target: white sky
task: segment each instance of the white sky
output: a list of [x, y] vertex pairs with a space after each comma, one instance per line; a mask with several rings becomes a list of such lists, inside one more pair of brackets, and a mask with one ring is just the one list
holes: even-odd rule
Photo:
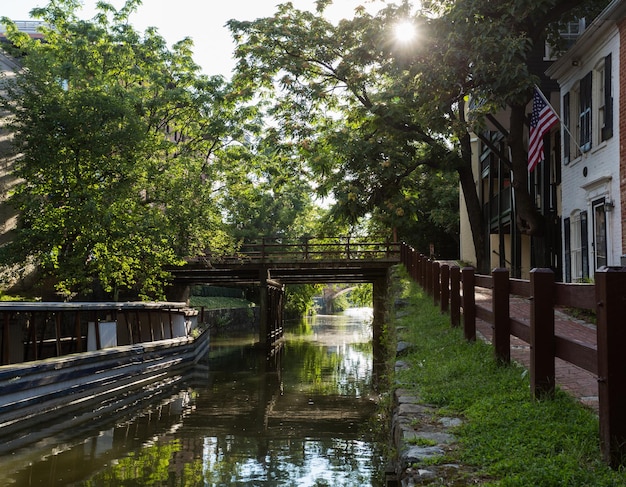
[[[130, 19], [137, 30], [142, 31], [149, 26], [154, 26], [170, 45], [186, 37], [191, 37], [194, 42], [194, 59], [202, 68], [204, 73], [209, 75], [220, 74], [229, 77], [234, 64], [232, 57], [234, 46], [230, 34], [224, 23], [231, 19], [248, 20], [274, 15], [277, 5], [288, 0], [143, 0], [143, 4]], [[334, 0], [334, 4], [327, 9], [327, 17], [334, 22], [341, 18], [353, 18], [355, 6], [364, 5], [373, 13], [383, 7], [381, 1], [363, 0]], [[5, 16], [15, 20], [28, 20], [31, 8], [47, 6], [47, 0], [0, 0], [0, 17]], [[88, 19], [93, 17], [97, 0], [83, 0], [84, 8], [80, 17]], [[296, 8], [313, 10], [315, 5], [314, 0], [291, 0]], [[124, 4], [124, 0], [107, 0], [118, 9]]]

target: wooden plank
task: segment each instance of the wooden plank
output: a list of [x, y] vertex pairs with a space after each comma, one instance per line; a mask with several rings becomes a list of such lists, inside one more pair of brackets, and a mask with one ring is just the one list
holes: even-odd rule
[[531, 339], [530, 327], [529, 323], [512, 317], [510, 320], [510, 324], [511, 334], [519, 338], [529, 344]]
[[460, 269], [458, 266], [453, 266], [450, 270], [450, 319], [452, 327], [458, 327], [460, 324], [460, 309], [461, 305], [460, 290], [460, 282], [461, 278]]
[[491, 276], [482, 275], [478, 274], [475, 274], [475, 287], [477, 287], [489, 289], [493, 289], [493, 280]]
[[463, 297], [464, 332], [465, 339], [471, 342], [476, 341], [476, 316], [475, 293], [475, 277], [474, 268], [470, 267], [466, 267], [462, 269]]
[[549, 269], [536, 268], [531, 271], [530, 280], [532, 291], [530, 328], [531, 332], [531, 359], [530, 364], [531, 390], [533, 397], [540, 398], [547, 396], [553, 396], [555, 389], [554, 337], [555, 333], [554, 306], [553, 302], [554, 294], [554, 272]]
[[497, 268], [492, 271], [493, 286], [492, 297], [493, 323], [493, 336], [492, 341], [494, 348], [496, 359], [504, 363], [510, 363], [510, 318], [509, 295], [509, 273], [507, 269], [503, 268]]
[[432, 264], [432, 278], [433, 300], [433, 305], [437, 307], [440, 303], [441, 295], [441, 271], [439, 262], [435, 261]]
[[509, 281], [509, 291], [511, 295], [515, 295], [525, 297], [531, 297], [531, 292], [530, 281], [526, 280], [510, 278]]
[[555, 356], [577, 366], [594, 374], [598, 374], [598, 362], [597, 347], [593, 344], [580, 343], [559, 335], [555, 335]]
[[488, 308], [479, 305], [475, 305], [475, 317], [484, 321], [488, 323], [493, 326], [493, 312]]
[[450, 290], [450, 268], [446, 263], [441, 266], [441, 293], [440, 312], [444, 313], [448, 312], [449, 308]]
[[591, 284], [575, 284], [555, 283], [555, 305], [592, 310], [596, 309], [595, 285]]
[[597, 317], [598, 384], [600, 436], [602, 450], [604, 458], [614, 469], [623, 466], [626, 460], [626, 395], [623, 388], [626, 383], [626, 355], [623, 350], [626, 339], [626, 328], [623, 323], [626, 312], [626, 300], [623, 295], [626, 284], [626, 272], [621, 268], [609, 268], [603, 267], [595, 272], [596, 285]]

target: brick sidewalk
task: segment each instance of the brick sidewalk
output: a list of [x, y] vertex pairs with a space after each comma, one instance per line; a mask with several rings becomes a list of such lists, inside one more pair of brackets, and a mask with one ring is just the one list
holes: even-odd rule
[[[557, 385], [574, 396], [583, 404], [598, 412], [598, 387], [596, 375], [560, 359], [555, 358], [555, 373]], [[597, 340], [595, 326], [573, 318], [558, 310], [555, 313], [555, 332], [572, 340], [582, 343], [595, 345]], [[511, 336], [511, 358], [528, 368], [530, 364], [530, 345], [516, 337]], [[510, 316], [530, 324], [530, 302], [527, 298], [515, 297], [510, 297]], [[476, 323], [477, 336], [491, 343], [493, 330], [491, 324], [477, 318]], [[482, 288], [476, 288], [475, 296], [476, 304], [491, 310], [491, 290]]]

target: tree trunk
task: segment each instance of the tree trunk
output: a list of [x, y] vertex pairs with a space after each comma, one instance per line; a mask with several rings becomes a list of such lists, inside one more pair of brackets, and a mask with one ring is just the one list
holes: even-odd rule
[[469, 220], [475, 252], [476, 260], [476, 267], [479, 273], [489, 273], [488, 267], [489, 263], [486, 258], [485, 251], [485, 224], [483, 217], [482, 209], [478, 195], [477, 188], [472, 169], [471, 146], [469, 133], [458, 134], [461, 146], [461, 154], [462, 160], [457, 169]]
[[543, 235], [545, 228], [544, 218], [537, 209], [534, 202], [529, 193], [528, 188], [529, 175], [527, 163], [528, 159], [527, 152], [523, 139], [526, 105], [511, 105], [509, 144], [511, 148], [512, 156], [512, 170], [513, 176], [511, 184], [513, 188], [516, 213], [516, 223], [519, 230], [522, 234], [535, 236], [539, 236]]

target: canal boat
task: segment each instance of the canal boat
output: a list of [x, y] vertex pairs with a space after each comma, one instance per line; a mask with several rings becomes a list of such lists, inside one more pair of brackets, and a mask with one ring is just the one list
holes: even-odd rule
[[2, 302], [0, 306], [0, 362], [0, 436], [5, 450], [29, 443], [29, 433], [43, 423], [52, 424], [55, 417], [75, 415], [74, 423], [91, 420], [107, 411], [121, 407], [139, 390], [150, 390], [172, 381], [207, 354], [210, 334], [198, 324], [197, 311], [183, 303], [161, 302], [66, 302]]

